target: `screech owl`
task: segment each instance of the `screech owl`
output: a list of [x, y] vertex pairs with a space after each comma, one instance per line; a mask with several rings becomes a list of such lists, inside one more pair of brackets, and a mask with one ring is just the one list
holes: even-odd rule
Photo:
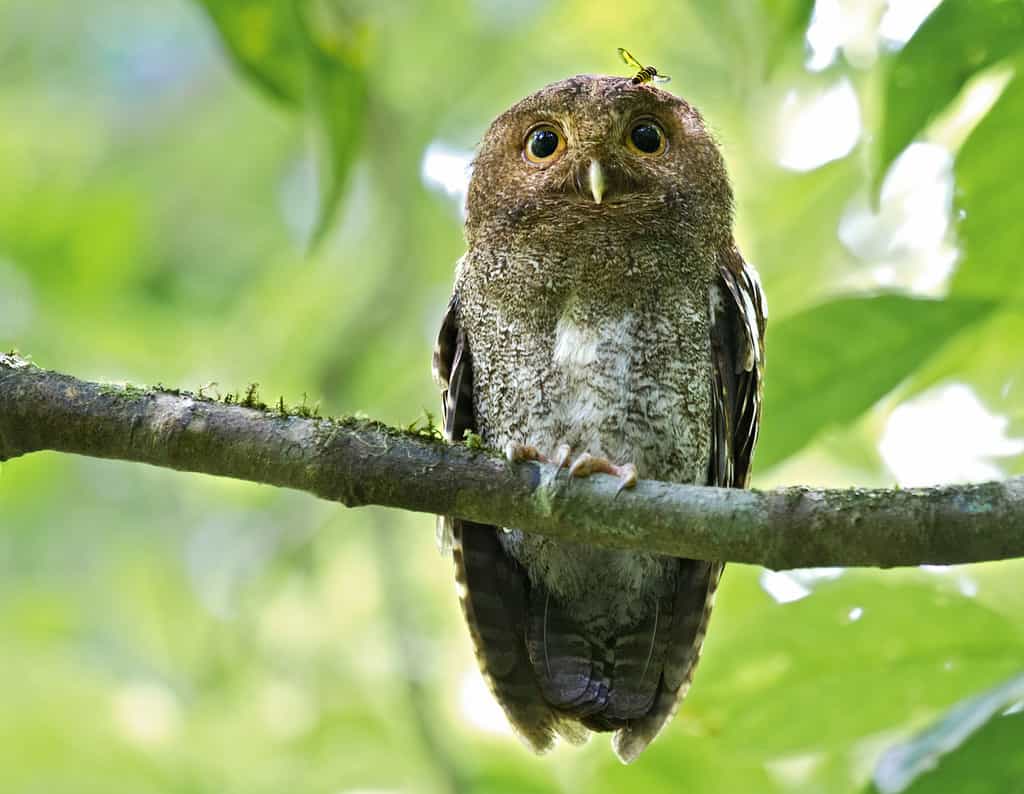
[[[479, 146], [467, 198], [467, 252], [456, 267], [454, 289], [434, 351], [434, 369], [442, 394], [446, 437], [457, 442], [470, 430], [512, 457], [572, 462], [569, 476], [611, 472], [627, 487], [636, 477], [745, 488], [760, 420], [765, 302], [756, 271], [745, 263], [732, 239], [732, 191], [718, 147], [694, 107], [666, 91], [625, 78], [581, 75], [549, 85], [496, 117]], [[482, 671], [519, 736], [538, 753], [551, 747], [557, 735], [577, 743], [594, 731], [614, 731], [613, 749], [625, 763], [634, 760], [672, 716], [690, 686], [723, 564], [569, 543], [500, 527], [442, 518], [441, 543], [451, 545], [462, 604]]]

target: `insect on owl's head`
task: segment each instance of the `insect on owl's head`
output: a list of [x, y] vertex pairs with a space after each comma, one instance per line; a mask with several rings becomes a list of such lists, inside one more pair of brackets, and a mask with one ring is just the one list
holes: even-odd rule
[[643, 229], [694, 227], [696, 221], [721, 220], [720, 226], [730, 226], [732, 197], [722, 158], [698, 112], [684, 101], [651, 85], [634, 85], [629, 78], [582, 75], [552, 84], [512, 106], [492, 123], [484, 137], [475, 160], [467, 204], [467, 230], [470, 237], [486, 229], [507, 231], [577, 229], [593, 220], [609, 227], [620, 223]]

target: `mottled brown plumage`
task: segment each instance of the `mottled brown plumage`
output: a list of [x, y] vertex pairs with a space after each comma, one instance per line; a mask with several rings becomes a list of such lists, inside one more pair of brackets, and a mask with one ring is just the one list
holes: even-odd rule
[[[445, 433], [452, 441], [476, 431], [488, 446], [529, 445], [551, 457], [562, 447], [636, 466], [642, 478], [746, 487], [759, 422], [765, 305], [755, 271], [744, 263], [732, 239], [732, 192], [720, 153], [696, 109], [667, 92], [623, 78], [579, 76], [549, 86], [514, 105], [492, 123], [480, 147], [468, 193], [467, 252], [457, 266], [454, 291], [438, 340], [433, 366], [443, 393]], [[442, 544], [451, 544], [463, 605], [482, 670], [519, 735], [536, 751], [549, 749], [556, 735], [580, 742], [592, 731], [615, 731], [614, 748], [623, 761], [633, 761], [671, 717], [689, 686], [700, 651], [722, 564], [565, 543], [520, 531], [445, 519], [440, 524]], [[648, 154], [658, 135], [637, 125], [657, 126], [666, 147]]]

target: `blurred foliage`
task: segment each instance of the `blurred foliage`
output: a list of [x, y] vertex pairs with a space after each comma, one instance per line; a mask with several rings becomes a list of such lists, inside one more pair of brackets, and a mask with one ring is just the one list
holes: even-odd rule
[[[324, 413], [364, 411], [386, 422], [408, 424], [437, 402], [428, 372], [431, 343], [462, 245], [458, 204], [423, 176], [427, 147], [469, 152], [494, 114], [538, 86], [576, 72], [620, 71], [614, 48], [625, 45], [675, 78], [669, 86], [700, 106], [722, 143], [736, 187], [739, 244], [761, 271], [771, 304], [765, 424], [755, 483], [892, 484], [877, 445], [901, 403], [963, 381], [1014, 438], [1024, 434], [1021, 286], [1023, 81], [1024, 7], [1016, 0], [944, 0], [906, 43], [884, 37], [885, 15], [908, 3], [869, 0], [820, 3], [811, 26], [815, 69], [806, 68], [810, 1], [590, 4], [575, 0], [433, 0], [420, 4], [326, 0], [84, 0], [76, 4], [0, 1], [0, 345], [19, 348], [44, 365], [88, 378], [235, 391], [258, 379], [264, 399], [319, 402]], [[1024, 565], [1013, 561], [952, 569], [781, 576], [807, 598], [780, 604], [758, 569], [730, 566], [694, 689], [670, 730], [630, 769], [616, 765], [604, 739], [535, 760], [503, 731], [479, 726], [489, 715], [445, 563], [434, 551], [430, 517], [373, 510], [350, 512], [289, 492], [129, 465], [41, 453], [3, 465], [0, 486], [0, 792], [345, 792], [349, 791], [612, 792], [850, 792], [871, 790], [879, 761], [902, 747], [941, 748], [935, 770], [903, 776], [909, 792], [1019, 791], [1022, 737], [1019, 701], [978, 715], [977, 705], [1018, 682], [1024, 656]], [[948, 153], [956, 191], [925, 230], [913, 213], [921, 201], [894, 187], [910, 146]], [[820, 119], [809, 136], [792, 114], [838, 87], [852, 90], [858, 110], [843, 126]], [[779, 164], [788, 140], [810, 150], [858, 124], [855, 146], [799, 168]], [[960, 247], [956, 269], [925, 290], [918, 286], [940, 259], [940, 243]], [[820, 42], [828, 9], [832, 15], [832, 43]], [[989, 462], [1019, 472], [1020, 458]], [[931, 182], [920, 186], [926, 197], [947, 189]]]
[[[939, 301], [892, 294], [866, 297], [846, 297], [829, 300], [776, 322], [771, 331], [772, 350], [798, 351], [802, 359], [816, 362], [815, 366], [783, 366], [771, 373], [771, 388], [767, 389], [764, 412], [780, 427], [778, 432], [765, 432], [758, 449], [758, 463], [770, 466], [783, 460], [802, 448], [821, 428], [832, 424], [853, 422], [899, 384], [922, 361], [941, 348], [954, 335], [991, 313], [992, 302], [951, 298]], [[847, 330], [847, 336], [824, 332], [829, 327]], [[859, 338], [851, 339], [848, 330], [856, 328]]]
[[[878, 763], [874, 778], [875, 788], [883, 794], [908, 790], [913, 793], [950, 791], [1000, 794], [1024, 789], [1024, 755], [1019, 751], [1024, 744], [1024, 674], [990, 691], [964, 701], [949, 711], [942, 720], [912, 739], [889, 750]], [[942, 772], [933, 774], [937, 767]]]
[[321, 200], [311, 242], [318, 244], [328, 229], [343, 195], [350, 166], [357, 150], [366, 106], [366, 24], [338, 4], [321, 2], [301, 3], [290, 0], [201, 0], [219, 31], [226, 47], [242, 71], [274, 97], [295, 108], [304, 109], [321, 136]]
[[923, 127], [951, 103], [970, 78], [981, 70], [1019, 52], [1024, 38], [1024, 4], [1002, 0], [960, 0], [943, 3], [923, 24], [909, 43], [892, 60], [886, 85], [885, 122], [879, 137], [881, 144], [881, 160], [878, 172], [879, 178], [898, 155], [921, 131]]

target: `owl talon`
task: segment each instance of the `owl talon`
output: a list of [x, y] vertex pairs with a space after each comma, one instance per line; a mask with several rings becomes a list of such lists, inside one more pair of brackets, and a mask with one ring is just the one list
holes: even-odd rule
[[567, 468], [571, 455], [571, 447], [567, 444], [562, 444], [555, 450], [555, 458], [545, 460], [554, 466], [554, 469], [549, 476], [545, 478], [545, 485], [550, 485], [557, 478], [558, 474], [563, 468]]
[[571, 455], [571, 447], [567, 444], [562, 444], [557, 448], [555, 459], [551, 461], [556, 467], [557, 471], [568, 466]]
[[569, 473], [570, 477], [585, 477], [595, 473], [603, 473], [618, 477], [619, 483], [616, 494], [626, 488], [630, 488], [636, 485], [638, 478], [636, 466], [631, 463], [620, 465], [613, 464], [607, 458], [594, 456], [586, 452], [577, 457], [570, 467]]
[[536, 446], [509, 441], [506, 445], [504, 450], [506, 459], [510, 464], [522, 461], [534, 461], [551, 464], [555, 467], [554, 472], [545, 478], [545, 485], [554, 480], [560, 470], [567, 467], [571, 454], [571, 448], [566, 444], [562, 444], [557, 448], [555, 457], [551, 458], [542, 454]]
[[630, 462], [619, 467], [614, 467], [619, 470], [619, 484], [615, 494], [618, 495], [622, 490], [635, 487], [638, 480], [638, 473], [635, 465]]

